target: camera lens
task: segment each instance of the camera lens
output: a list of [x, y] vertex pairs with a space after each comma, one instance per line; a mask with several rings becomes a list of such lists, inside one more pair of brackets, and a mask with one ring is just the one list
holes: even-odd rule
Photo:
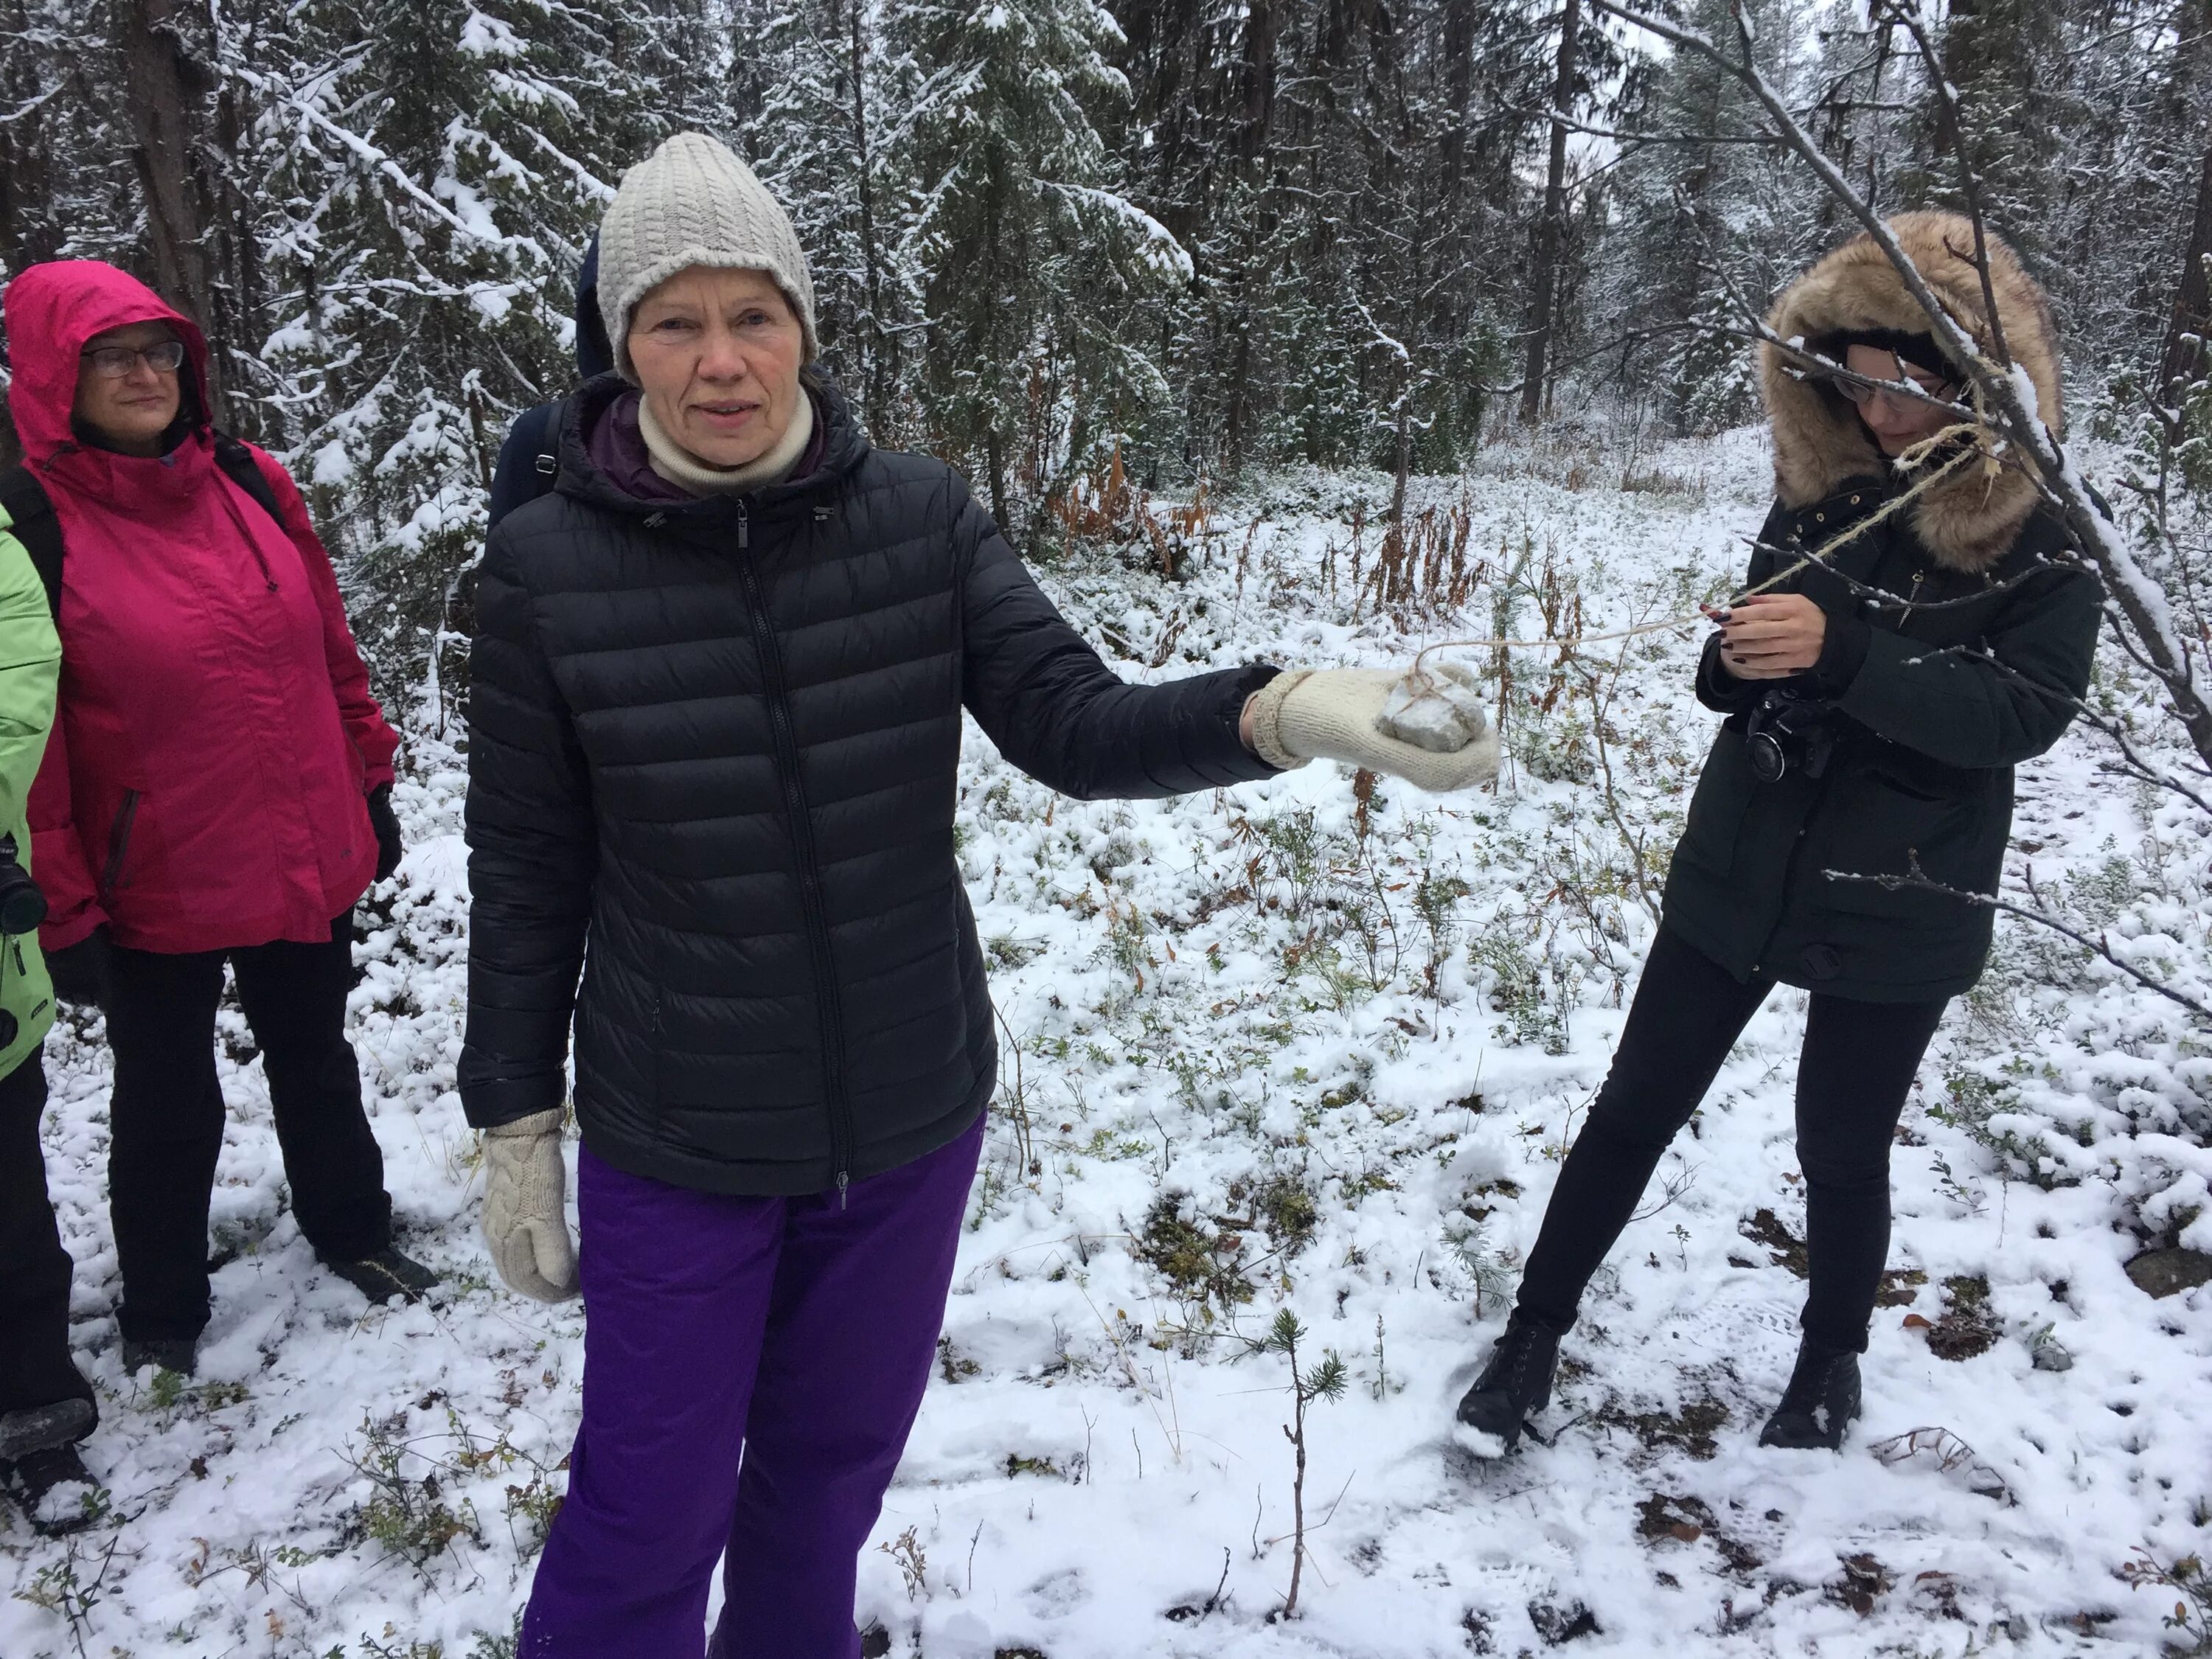
[[1753, 775], [1759, 782], [1769, 783], [1778, 781], [1787, 771], [1787, 758], [1780, 744], [1770, 733], [1762, 731], [1753, 734], [1747, 740], [1747, 757]]
[[48, 908], [42, 891], [27, 878], [16, 883], [0, 879], [0, 935], [21, 936], [34, 933], [46, 918]]

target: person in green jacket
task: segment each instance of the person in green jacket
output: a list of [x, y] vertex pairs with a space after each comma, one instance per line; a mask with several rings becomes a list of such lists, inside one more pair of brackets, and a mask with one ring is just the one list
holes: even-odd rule
[[40, 1125], [47, 1096], [40, 1050], [55, 1014], [52, 992], [36, 935], [45, 906], [30, 878], [26, 804], [54, 718], [60, 649], [45, 588], [27, 552], [0, 507], [0, 821], [7, 837], [0, 842], [0, 1481], [40, 1531], [65, 1532], [90, 1520], [97, 1487], [76, 1449], [97, 1422], [94, 1391], [70, 1358], [68, 1319], [73, 1262], [62, 1244], [46, 1190]]
[[[1670, 1141], [1694, 1113], [1738, 1036], [1778, 981], [1811, 993], [1796, 1097], [1809, 1270], [1799, 1358], [1761, 1443], [1836, 1449], [1861, 1406], [1858, 1369], [1890, 1242], [1888, 1150], [1913, 1078], [1949, 1000], [1975, 983], [1989, 955], [1994, 913], [1960, 895], [1995, 893], [2010, 836], [2014, 765], [2049, 750], [2069, 725], [2088, 682], [2103, 598], [2030, 475], [1902, 383], [1954, 401], [1965, 383], [1881, 248], [1862, 234], [1830, 253], [1787, 289], [1769, 320], [1773, 334], [1894, 392], [1803, 369], [1772, 346], [1762, 349], [1779, 496], [1757, 540], [1742, 599], [1722, 612], [1698, 667], [1698, 697], [1727, 719], [1714, 743], [1670, 866], [1661, 926], [1607, 1077], [1562, 1169], [1504, 1333], [1457, 1413], [1478, 1452], [1502, 1455], [1548, 1398], [1560, 1339]], [[1953, 215], [1915, 212], [1890, 226], [1932, 290], [1987, 355], [1994, 342], [1970, 223]], [[2054, 434], [2063, 429], [2058, 348], [2049, 305], [2008, 247], [1991, 243], [1990, 285], [2004, 337]]]

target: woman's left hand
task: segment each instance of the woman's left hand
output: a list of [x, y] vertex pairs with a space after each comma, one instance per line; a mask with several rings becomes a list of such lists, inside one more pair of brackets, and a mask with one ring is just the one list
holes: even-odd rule
[[1802, 594], [1764, 593], [1749, 596], [1730, 607], [1723, 623], [1721, 656], [1725, 668], [1737, 678], [1749, 680], [1780, 679], [1810, 670], [1819, 662], [1826, 635], [1826, 617], [1819, 605]]
[[380, 881], [389, 878], [399, 866], [404, 852], [401, 829], [391, 803], [392, 785], [384, 784], [371, 792], [368, 797], [368, 811], [380, 849], [374, 879]]

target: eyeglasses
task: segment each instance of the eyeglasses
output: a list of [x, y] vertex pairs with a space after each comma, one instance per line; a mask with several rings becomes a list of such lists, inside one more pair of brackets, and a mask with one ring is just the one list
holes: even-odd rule
[[179, 370], [186, 352], [183, 342], [171, 339], [142, 349], [118, 346], [104, 347], [85, 350], [80, 356], [90, 362], [96, 373], [105, 378], [121, 379], [131, 374], [140, 362], [158, 374], [172, 374]]
[[[1855, 404], [1863, 406], [1878, 397], [1887, 397], [1897, 402], [1911, 401], [1902, 394], [1879, 386], [1870, 386], [1838, 378], [1832, 382], [1840, 395]], [[1946, 380], [1931, 383], [1915, 378], [1907, 372], [1900, 360], [1897, 378], [1913, 386], [1930, 398], [1948, 399], [1957, 388], [1954, 382]]]

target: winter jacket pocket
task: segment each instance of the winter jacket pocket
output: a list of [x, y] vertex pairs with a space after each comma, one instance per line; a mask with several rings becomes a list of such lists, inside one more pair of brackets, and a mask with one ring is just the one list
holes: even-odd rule
[[1719, 735], [1696, 787], [1674, 857], [1724, 876], [1731, 872], [1737, 840], [1757, 784], [1750, 774], [1741, 736], [1726, 728]]
[[[1970, 798], [1939, 794], [1886, 777], [1863, 775], [1853, 780], [1832, 813], [1820, 870], [1860, 877], [1920, 877], [1941, 885], [1962, 890], [1985, 890], [1995, 872], [1978, 869], [1976, 805]], [[1961, 901], [1916, 887], [1890, 886], [1869, 879], [1821, 880], [1819, 902], [1834, 910], [1892, 920], [1905, 925], [1954, 926]]]
[[107, 852], [98, 884], [98, 896], [102, 908], [107, 908], [114, 893], [124, 885], [129, 852], [142, 793], [138, 789], [126, 789], [110, 829]]

